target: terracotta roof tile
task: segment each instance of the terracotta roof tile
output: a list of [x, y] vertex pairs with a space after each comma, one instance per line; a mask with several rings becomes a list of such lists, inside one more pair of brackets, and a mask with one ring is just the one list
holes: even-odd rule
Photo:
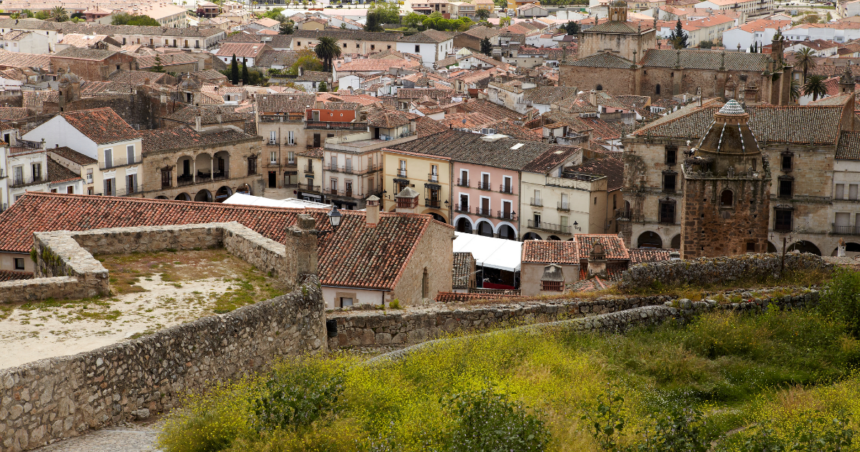
[[630, 256], [630, 264], [631, 266], [636, 264], [643, 263], [665, 261], [669, 261], [671, 250], [665, 249], [627, 249]]
[[843, 160], [860, 160], [860, 133], [856, 132], [841, 132], [835, 158]]
[[80, 153], [68, 147], [64, 146], [63, 147], [49, 148], [46, 152], [55, 154], [68, 160], [80, 165], [88, 165], [97, 163], [96, 159], [90, 157]]
[[228, 145], [238, 142], [250, 141], [261, 141], [261, 138], [231, 129], [198, 132], [186, 126], [176, 128], [143, 130], [139, 132], [142, 138], [142, 152], [144, 156], [159, 152], [170, 150], [178, 150], [202, 146], [217, 146], [222, 143]]
[[32, 272], [23, 272], [4, 270], [0, 270], [0, 282], [19, 280], [33, 279], [34, 276]]
[[561, 241], [527, 240], [523, 242], [522, 253], [522, 263], [561, 264], [576, 265], [580, 264], [578, 244], [576, 241]]
[[63, 118], [72, 126], [98, 144], [105, 144], [136, 139], [139, 137], [138, 133], [129, 125], [113, 110], [108, 107], [93, 109], [62, 113]]
[[579, 255], [581, 260], [587, 260], [594, 244], [599, 243], [604, 246], [606, 260], [629, 260], [630, 256], [626, 247], [622, 239], [614, 234], [576, 234], [573, 239], [578, 243]]
[[453, 268], [453, 279], [452, 288], [457, 289], [468, 289], [472, 270], [475, 265], [475, 260], [470, 252], [454, 252]]
[[72, 181], [82, 179], [81, 175], [73, 172], [72, 171], [49, 158], [47, 162], [47, 181], [52, 184], [56, 183]]

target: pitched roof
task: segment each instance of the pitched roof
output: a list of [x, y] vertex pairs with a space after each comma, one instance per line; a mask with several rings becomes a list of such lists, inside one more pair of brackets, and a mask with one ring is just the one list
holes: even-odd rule
[[218, 123], [218, 115], [221, 115], [221, 122], [249, 121], [254, 119], [254, 112], [241, 112], [242, 106], [230, 105], [215, 105], [193, 106], [189, 105], [167, 116], [166, 119], [181, 122], [188, 124], [194, 124], [196, 116], [202, 116], [201, 124], [213, 124]]
[[216, 55], [230, 57], [234, 55], [239, 59], [244, 58], [257, 58], [265, 50], [271, 50], [267, 45], [260, 43], [227, 43], [222, 45], [221, 46], [216, 54]]
[[34, 276], [32, 272], [22, 272], [6, 270], [0, 270], [0, 282], [19, 280], [33, 279]]
[[[236, 221], [268, 238], [284, 244], [286, 228], [295, 224], [297, 215], [303, 213], [314, 216], [318, 230], [332, 231], [325, 209], [294, 209], [134, 198], [52, 194], [29, 192], [0, 216], [0, 250], [17, 253], [27, 253], [32, 246], [33, 232], [62, 230], [77, 231], [102, 228], [167, 225], [180, 225]], [[377, 227], [367, 228], [364, 212], [343, 211], [341, 225], [320, 240], [319, 255], [319, 276], [322, 284], [379, 289], [393, 289], [398, 282], [416, 247], [429, 227], [452, 228], [432, 220], [429, 215], [380, 212]]]
[[378, 72], [387, 71], [391, 68], [402, 68], [407, 69], [420, 67], [420, 62], [410, 60], [390, 59], [371, 59], [360, 59], [342, 63], [335, 68], [340, 72], [362, 72], [371, 71]]
[[548, 105], [555, 101], [557, 101], [571, 97], [576, 97], [577, 93], [576, 87], [562, 86], [537, 86], [537, 87], [525, 90], [524, 91], [524, 100], [539, 104], [544, 104]]
[[13, 121], [23, 119], [34, 115], [35, 114], [31, 109], [23, 107], [0, 107], [0, 121]]
[[860, 160], [860, 132], [841, 132], [836, 152], [836, 159], [847, 160]]
[[564, 265], [578, 265], [580, 260], [578, 244], [576, 240], [569, 241], [537, 240], [527, 240], [523, 242], [522, 251], [522, 264], [533, 263], [548, 264], [552, 263]]
[[286, 50], [278, 51], [272, 50], [274, 51], [267, 51], [261, 54], [255, 62], [255, 67], [270, 67], [274, 65], [277, 65], [285, 67], [291, 67], [298, 59], [298, 51]]
[[422, 32], [411, 35], [399, 40], [401, 42], [430, 43], [439, 43], [453, 39], [453, 35], [448, 33], [432, 29], [429, 29]]
[[338, 40], [384, 41], [389, 41], [394, 42], [402, 40], [403, 36], [401, 33], [370, 32], [358, 30], [326, 29], [324, 30], [297, 30], [290, 36], [294, 39], [299, 38], [306, 38], [317, 39], [321, 36], [325, 36], [332, 37]]
[[529, 129], [523, 126], [515, 124], [511, 119], [506, 118], [489, 124], [488, 127], [494, 128], [496, 133], [506, 135], [514, 139], [534, 141], [543, 141], [542, 129]]
[[421, 138], [438, 133], [444, 132], [448, 130], [448, 127], [439, 122], [428, 117], [424, 116], [417, 119], [416, 124], [416, 131], [419, 138]]
[[632, 25], [625, 22], [611, 21], [607, 21], [581, 31], [584, 33], [637, 33], [637, 28], [634, 28]]
[[453, 278], [452, 289], [465, 289], [469, 288], [469, 283], [471, 275], [472, 269], [474, 266], [475, 260], [471, 253], [472, 252], [455, 252], [453, 262]]
[[665, 249], [628, 249], [628, 253], [630, 256], [630, 266], [637, 264], [642, 263], [666, 261], [670, 260], [670, 256], [671, 250]]
[[483, 26], [476, 26], [462, 33], [463, 34], [474, 37], [480, 39], [488, 38], [496, 36], [501, 32], [498, 28], [491, 28]]
[[115, 72], [109, 76], [110, 81], [139, 85], [143, 85], [147, 80], [151, 83], [157, 83], [168, 75], [167, 73], [160, 73], [149, 71], [138, 71], [134, 70], [130, 71], [123, 70]]
[[145, 55], [136, 57], [139, 69], [144, 69], [151, 68], [156, 66], [156, 56], [160, 59], [162, 66], [168, 67], [173, 66], [200, 62], [199, 58], [192, 54], [182, 53], [168, 53], [170, 54], [152, 55]]
[[163, 151], [184, 149], [202, 146], [217, 146], [221, 143], [228, 144], [244, 141], [261, 141], [260, 137], [237, 131], [231, 128], [220, 130], [198, 132], [187, 126], [182, 127], [145, 130], [139, 132], [142, 138], [142, 152], [144, 156]]
[[[843, 110], [843, 105], [823, 106], [780, 106], [761, 105], [757, 106], [747, 106], [746, 111], [750, 115], [749, 126], [759, 143], [770, 142], [808, 144], [836, 144], [840, 134], [840, 127]], [[710, 103], [700, 108], [692, 106], [683, 108], [635, 131], [634, 135], [641, 137], [649, 136], [699, 140], [705, 134], [713, 121], [714, 114], [722, 105]]]
[[600, 158], [590, 159], [575, 167], [571, 168], [572, 171], [589, 174], [603, 176], [607, 177], [607, 191], [611, 192], [622, 188], [623, 182], [624, 163], [621, 159], [612, 157], [605, 158]]
[[0, 67], [29, 68], [39, 68], [48, 71], [51, 69], [51, 55], [42, 55], [14, 52], [2, 51], [0, 54]]
[[55, 154], [75, 163], [81, 165], [88, 165], [97, 163], [97, 160], [86, 155], [80, 153], [68, 147], [64, 146], [63, 147], [49, 148], [46, 152]]
[[47, 181], [51, 184], [82, 179], [81, 175], [77, 174], [53, 160], [49, 158], [47, 162]]
[[75, 47], [69, 47], [51, 56], [54, 58], [66, 58], [81, 59], [101, 61], [106, 59], [119, 52], [110, 50], [94, 49]]
[[90, 139], [98, 144], [105, 144], [136, 139], [140, 135], [115, 112], [109, 107], [61, 113], [61, 116], [72, 126]]
[[623, 241], [618, 235], [612, 234], [577, 234], [573, 236], [579, 247], [579, 253], [580, 259], [587, 260], [595, 243], [600, 243], [604, 248], [606, 260], [629, 260], [630, 256], [626, 247]]
[[368, 115], [367, 122], [369, 126], [390, 129], [403, 126], [408, 125], [418, 117], [418, 115], [404, 112], [380, 109]]
[[625, 58], [606, 52], [602, 52], [566, 63], [571, 66], [586, 67], [614, 68], [623, 69], [629, 69], [633, 63]]
[[678, 50], [651, 49], [646, 51], [640, 63], [643, 67], [675, 67], [679, 60], [681, 67], [691, 69], [700, 69], [719, 70], [722, 65], [729, 71], [755, 71], [759, 72], [767, 70], [770, 55], [758, 53], [726, 52], [714, 50], [694, 50], [688, 49], [680, 50], [680, 59]]
[[515, 111], [496, 104], [484, 99], [471, 99], [462, 104], [462, 108], [469, 112], [479, 112], [495, 119], [500, 119], [509, 118], [515, 120], [521, 120], [525, 116]]
[[312, 94], [265, 94], [256, 96], [257, 108], [260, 113], [304, 113], [306, 109], [314, 104], [316, 96]]

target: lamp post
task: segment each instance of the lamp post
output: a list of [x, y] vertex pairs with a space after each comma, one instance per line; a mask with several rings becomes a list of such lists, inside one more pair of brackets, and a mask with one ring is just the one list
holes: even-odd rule
[[340, 213], [335, 205], [332, 205], [332, 209], [326, 214], [329, 218], [330, 223], [333, 229], [335, 229], [340, 225], [342, 218], [342, 214]]

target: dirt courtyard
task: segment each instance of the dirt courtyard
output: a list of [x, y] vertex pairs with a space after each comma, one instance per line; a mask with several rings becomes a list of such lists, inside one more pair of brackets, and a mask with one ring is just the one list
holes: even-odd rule
[[113, 296], [81, 300], [69, 300], [0, 305], [0, 368], [12, 367], [40, 359], [76, 354], [155, 332], [161, 329], [212, 315], [226, 313], [239, 307], [284, 294], [283, 288], [278, 282], [223, 249], [96, 256], [109, 271]]

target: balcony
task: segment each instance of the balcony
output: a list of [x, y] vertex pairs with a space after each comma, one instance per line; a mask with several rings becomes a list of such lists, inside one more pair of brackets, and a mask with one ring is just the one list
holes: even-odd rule
[[501, 186], [500, 184], [499, 192], [502, 193], [509, 194], [513, 195], [513, 186], [509, 185], [507, 186], [503, 184]]
[[497, 213], [496, 218], [504, 220], [512, 221], [516, 221], [517, 219], [517, 215], [513, 212], [497, 211]]
[[492, 187], [490, 183], [488, 182], [479, 181], [477, 189], [483, 190], [492, 191]]
[[428, 181], [431, 182], [437, 182], [439, 181], [439, 177], [438, 174], [429, 173], [428, 176]]
[[109, 165], [107, 162], [100, 161], [99, 166], [101, 170], [106, 170], [114, 168], [132, 165], [139, 164], [142, 162], [142, 158], [138, 156], [135, 156], [131, 159], [112, 159]]
[[436, 208], [438, 209], [441, 208], [441, 201], [437, 199], [438, 200], [425, 199], [425, 207]]
[[558, 202], [557, 205], [557, 210], [562, 211], [570, 211], [570, 207], [569, 202]]
[[297, 167], [297, 162], [295, 159], [289, 160], [291, 159], [287, 159], [285, 166], [288, 167], [294, 168]]
[[276, 160], [271, 160], [267, 162], [266, 163], [266, 167], [271, 168], [280, 166], [279, 162]]
[[566, 225], [555, 224], [543, 222], [536, 222], [533, 220], [528, 220], [528, 227], [534, 229], [544, 230], [564, 234], [571, 234], [571, 227]]
[[10, 188], [42, 183], [46, 183], [48, 181], [40, 175], [33, 176], [29, 177], [18, 177], [17, 175], [12, 178]]
[[270, 146], [276, 146], [279, 144], [276, 139], [270, 139], [266, 141], [266, 144]]
[[542, 201], [540, 198], [530, 198], [530, 205], [539, 207], [543, 206]]
[[470, 182], [468, 178], [458, 178], [457, 181], [457, 185], [459, 186], [466, 187], [470, 187]]
[[467, 213], [467, 214], [471, 213], [470, 206], [466, 204], [456, 204], [454, 209], [456, 212]]
[[492, 217], [492, 209], [486, 208], [477, 207], [475, 210], [475, 214], [482, 216]]
[[314, 166], [312, 165], [306, 165], [303, 167], [304, 173], [309, 174], [313, 174], [314, 172]]
[[334, 122], [312, 121], [308, 121], [306, 124], [306, 129], [344, 130], [363, 131], [367, 131], [367, 123]]
[[837, 235], [860, 235], [860, 227], [856, 226], [849, 225], [839, 226], [841, 225], [832, 224], [832, 234]]
[[183, 186], [190, 185], [194, 184], [194, 179], [193, 175], [187, 174], [180, 176], [177, 177], [177, 186]]
[[632, 215], [631, 216], [631, 211], [624, 209], [615, 209], [614, 214], [617, 220], [618, 219], [630, 220]]
[[299, 191], [316, 193], [320, 193], [320, 186], [316, 185], [304, 184], [298, 184], [298, 189]]
[[340, 165], [324, 164], [324, 168], [326, 171], [337, 172], [347, 174], [360, 175], [379, 170], [379, 165], [369, 165], [363, 169], [358, 168], [351, 165]]
[[397, 172], [397, 176], [399, 177], [403, 177], [403, 178], [407, 177], [407, 170], [405, 169], [398, 169]]
[[229, 179], [229, 171], [225, 170], [226, 171], [217, 172], [212, 176], [212, 180], [222, 180]]

